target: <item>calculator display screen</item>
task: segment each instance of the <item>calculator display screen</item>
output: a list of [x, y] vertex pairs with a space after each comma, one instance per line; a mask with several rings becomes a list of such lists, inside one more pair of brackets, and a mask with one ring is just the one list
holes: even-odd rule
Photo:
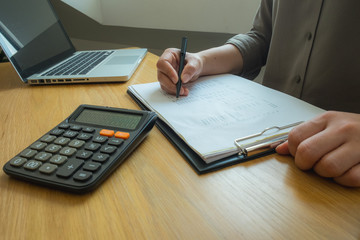
[[116, 112], [110, 111], [105, 111], [89, 109], [84, 109], [78, 116], [74, 121], [81, 123], [98, 125], [112, 127], [132, 130], [136, 129], [136, 128], [141, 120], [142, 115], [133, 114]]

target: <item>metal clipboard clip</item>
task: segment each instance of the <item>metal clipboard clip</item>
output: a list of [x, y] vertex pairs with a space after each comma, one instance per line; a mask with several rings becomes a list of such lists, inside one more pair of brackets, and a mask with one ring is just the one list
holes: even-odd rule
[[247, 156], [249, 152], [265, 148], [273, 148], [285, 141], [287, 140], [288, 136], [288, 132], [272, 135], [269, 137], [264, 138], [253, 142], [241, 145], [240, 142], [261, 136], [268, 132], [276, 130], [276, 132], [289, 128], [294, 127], [304, 122], [302, 121], [294, 123], [283, 126], [275, 126], [264, 129], [262, 132], [257, 133], [247, 136], [239, 138], [234, 140], [234, 144], [235, 144], [239, 151], [239, 155]]

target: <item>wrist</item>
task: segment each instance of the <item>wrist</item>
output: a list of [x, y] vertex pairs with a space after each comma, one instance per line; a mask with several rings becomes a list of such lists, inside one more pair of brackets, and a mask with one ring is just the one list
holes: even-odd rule
[[236, 74], [242, 72], [243, 63], [243, 59], [241, 54], [239, 50], [233, 45], [229, 44], [225, 44], [225, 45], [217, 47], [202, 51], [197, 54], [202, 65], [201, 71], [201, 75], [209, 75], [227, 73], [231, 73]]
[[206, 52], [205, 54], [203, 50], [202, 52], [197, 53], [196, 56], [198, 58], [199, 66], [199, 76], [209, 75], [208, 71], [206, 69], [207, 64], [208, 66], [207, 61], [207, 57]]

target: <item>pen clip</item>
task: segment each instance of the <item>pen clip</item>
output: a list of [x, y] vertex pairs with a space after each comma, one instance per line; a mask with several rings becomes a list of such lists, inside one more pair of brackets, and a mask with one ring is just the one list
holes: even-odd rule
[[279, 134], [250, 143], [244, 145], [240, 145], [240, 142], [253, 138], [255, 138], [263, 135], [267, 132], [274, 130], [278, 131], [297, 126], [298, 125], [304, 122], [302, 121], [294, 123], [283, 126], [275, 126], [267, 128], [260, 132], [236, 139], [234, 140], [234, 144], [235, 144], [239, 151], [239, 155], [242, 155], [247, 156], [248, 152], [268, 147], [274, 148], [275, 147], [281, 143], [287, 140], [288, 134], [288, 132]]

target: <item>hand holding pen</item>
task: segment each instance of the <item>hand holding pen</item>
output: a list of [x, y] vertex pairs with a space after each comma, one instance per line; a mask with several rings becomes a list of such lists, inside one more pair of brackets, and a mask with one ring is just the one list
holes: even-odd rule
[[[184, 84], [189, 82], [194, 81], [198, 78], [202, 70], [203, 65], [200, 58], [197, 53], [191, 53], [187, 52], [183, 56], [183, 60], [181, 58], [181, 49], [173, 48], [167, 48], [161, 56], [157, 63], [157, 73], [158, 79], [162, 89], [168, 93], [176, 95], [177, 91], [177, 84], [180, 79], [181, 85], [179, 91], [179, 96], [187, 96], [189, 93], [189, 91]], [[181, 72], [179, 76], [179, 70], [182, 70], [182, 74]], [[180, 63], [183, 61], [183, 65], [182, 67]], [[183, 49], [187, 47], [184, 45]]]
[[[187, 96], [189, 93], [189, 89], [183, 84], [190, 82], [196, 81], [200, 76], [220, 74], [223, 73], [232, 73], [234, 74], [242, 72], [243, 60], [240, 51], [233, 44], [224, 44], [224, 45], [205, 50], [195, 53], [186, 52], [185, 64], [180, 75], [182, 85], [179, 94], [181, 96]], [[179, 78], [178, 74], [180, 69], [180, 62], [181, 50], [174, 48], [167, 48], [160, 57], [157, 63], [158, 80], [162, 89], [168, 93], [176, 95], [176, 85]]]

